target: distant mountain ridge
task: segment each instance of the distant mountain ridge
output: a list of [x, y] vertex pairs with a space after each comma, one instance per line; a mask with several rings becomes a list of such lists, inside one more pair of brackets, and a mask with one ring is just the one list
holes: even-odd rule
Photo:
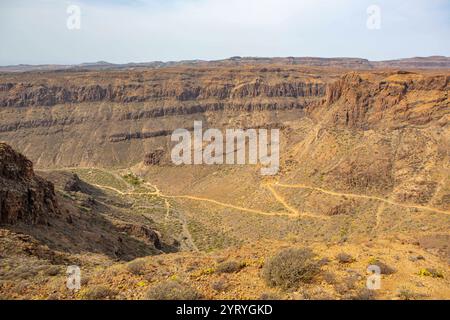
[[116, 64], [103, 61], [70, 65], [49, 64], [37, 65], [24, 64], [4, 66], [0, 66], [0, 72], [15, 72], [48, 71], [71, 70], [79, 71], [82, 70], [109, 70], [124, 69], [147, 68], [160, 68], [174, 66], [235, 66], [251, 64], [284, 64], [300, 65], [318, 67], [331, 67], [364, 70], [391, 68], [416, 69], [443, 69], [450, 68], [450, 57], [440, 56], [418, 57], [380, 61], [371, 61], [367, 59], [342, 57], [343, 58], [295, 57], [245, 57], [235, 56], [227, 59], [206, 61], [208, 60], [192, 60], [170, 61], [165, 62], [161, 61], [142, 62], [136, 63], [132, 62], [123, 64]]

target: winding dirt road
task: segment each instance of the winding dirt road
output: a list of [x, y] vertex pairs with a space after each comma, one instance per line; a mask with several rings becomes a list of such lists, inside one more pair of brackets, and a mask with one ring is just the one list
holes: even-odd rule
[[[276, 201], [282, 205], [286, 210], [286, 212], [269, 212], [251, 208], [247, 208], [223, 202], [213, 199], [191, 195], [169, 195], [162, 193], [158, 187], [146, 181], [143, 185], [155, 191], [141, 192], [136, 192], [133, 188], [123, 191], [111, 186], [92, 183], [90, 184], [101, 189], [113, 191], [121, 195], [134, 195], [155, 196], [164, 200], [166, 211], [165, 219], [169, 219], [171, 210], [178, 215], [174, 218], [179, 221], [182, 227], [182, 234], [187, 243], [187, 246], [194, 251], [199, 251], [189, 230], [186, 217], [178, 210], [173, 210], [168, 199], [182, 199], [210, 203], [221, 207], [233, 209], [244, 212], [269, 216], [307, 217], [318, 219], [330, 219], [330, 217], [300, 211], [288, 203], [274, 188], [304, 189], [311, 190], [334, 196], [380, 201], [381, 203], [377, 210], [375, 231], [377, 231], [382, 221], [381, 213], [385, 208], [386, 204], [411, 209], [416, 209], [429, 211], [437, 213], [449, 215], [449, 211], [423, 205], [402, 203], [376, 196], [351, 193], [339, 192], [304, 184], [286, 184], [275, 182], [262, 184], [262, 186], [268, 189]], [[104, 169], [94, 168], [110, 174], [126, 183], [129, 189], [129, 184], [118, 175], [110, 172]], [[65, 170], [76, 169], [82, 169], [80, 168], [68, 168]]]
[[295, 184], [291, 185], [287, 184], [276, 183], [273, 185], [284, 188], [289, 188], [306, 189], [318, 191], [327, 194], [337, 196], [343, 196], [353, 198], [359, 198], [380, 201], [389, 204], [406, 208], [413, 209], [417, 209], [435, 212], [449, 215], [450, 211], [447, 211], [432, 207], [414, 204], [402, 203], [376, 196], [365, 195], [359, 194], [349, 193], [345, 193], [327, 190], [319, 187], [315, 187], [302, 184]]

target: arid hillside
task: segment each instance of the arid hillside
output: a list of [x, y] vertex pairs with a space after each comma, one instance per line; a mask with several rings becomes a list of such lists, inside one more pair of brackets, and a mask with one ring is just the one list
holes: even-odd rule
[[[1, 245], [11, 248], [1, 253], [3, 266], [10, 270], [31, 258], [35, 264], [48, 264], [48, 258], [15, 251], [12, 245], [24, 237], [82, 266], [89, 279], [81, 293], [66, 292], [62, 271], [66, 263], [58, 260], [54, 277], [39, 269], [34, 276], [21, 277], [28, 290], [22, 291], [14, 281], [19, 276], [9, 271], [1, 273], [0, 294], [10, 298], [51, 296], [55, 298], [162, 298], [156, 293], [166, 286], [187, 285], [186, 294], [210, 298], [368, 298], [449, 298], [450, 180], [450, 73], [448, 69], [418, 70], [385, 69], [381, 64], [373, 70], [351, 70], [346, 67], [302, 66], [281, 61], [277, 63], [235, 65], [229, 61], [216, 65], [185, 65], [152, 69], [50, 71], [0, 74], [0, 139], [30, 159], [40, 175], [56, 185], [37, 177], [19, 178], [24, 184], [9, 182], [10, 166], [0, 165], [2, 180]], [[194, 121], [203, 121], [203, 129], [252, 128], [280, 128], [280, 170], [275, 176], [261, 176], [260, 165], [174, 165], [171, 161], [171, 133], [178, 128], [192, 129]], [[267, 278], [268, 261], [285, 248], [306, 248], [314, 250], [314, 275], [308, 283], [284, 287]], [[364, 290], [367, 265], [376, 262], [385, 265], [384, 287], [374, 296]], [[6, 157], [10, 163], [26, 163], [18, 172], [31, 172], [31, 163], [22, 156]], [[27, 205], [26, 190], [34, 190], [40, 205], [33, 209]], [[28, 208], [26, 213], [13, 209], [11, 203]], [[18, 191], [10, 195], [8, 184], [14, 185]], [[7, 154], [15, 154], [8, 146], [2, 145]], [[46, 222], [32, 228], [30, 222]]]

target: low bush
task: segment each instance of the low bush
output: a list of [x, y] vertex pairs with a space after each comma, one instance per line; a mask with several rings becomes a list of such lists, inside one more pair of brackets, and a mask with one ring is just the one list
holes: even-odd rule
[[340, 263], [345, 264], [354, 262], [355, 260], [352, 256], [346, 253], [340, 252], [342, 253], [337, 254], [336, 256], [336, 260]]
[[211, 287], [214, 290], [218, 292], [223, 292], [227, 291], [228, 287], [229, 287], [227, 283], [224, 279], [222, 279], [212, 282]]
[[146, 298], [150, 300], [197, 300], [201, 298], [201, 296], [198, 291], [185, 284], [173, 280], [169, 280], [160, 283], [151, 288], [147, 293]]
[[303, 300], [331, 300], [332, 298], [331, 294], [322, 288], [322, 287], [317, 286], [316, 287], [308, 288], [304, 288], [301, 292], [299, 297]]
[[286, 249], [279, 252], [278, 254], [267, 261], [264, 266], [262, 272], [263, 277], [268, 286], [273, 287], [280, 287], [285, 290], [298, 288], [301, 283], [311, 282], [321, 269], [315, 259], [315, 254], [309, 249]]
[[104, 286], [99, 285], [88, 289], [82, 294], [82, 299], [87, 300], [99, 300], [110, 299], [114, 298], [117, 294], [117, 292], [111, 289]]
[[127, 265], [127, 270], [131, 273], [135, 275], [143, 275], [145, 270], [145, 262], [142, 260], [136, 260], [129, 262]]
[[393, 274], [397, 271], [395, 269], [389, 266], [385, 263], [376, 258], [373, 258], [369, 259], [369, 265], [375, 265], [379, 267], [380, 269], [381, 274], [388, 275]]
[[245, 263], [234, 261], [228, 261], [218, 264], [216, 271], [218, 273], [234, 273], [239, 271], [245, 267]]
[[374, 300], [376, 296], [376, 292], [367, 288], [362, 288], [348, 298], [351, 300]]
[[280, 300], [282, 299], [278, 294], [269, 292], [263, 292], [260, 296], [258, 300]]
[[135, 186], [139, 186], [142, 182], [143, 181], [132, 173], [129, 173], [123, 176], [124, 180], [125, 180], [129, 183]]
[[407, 288], [400, 288], [397, 292], [396, 296], [401, 300], [416, 300], [421, 298], [423, 296], [419, 294], [418, 294]]
[[443, 278], [443, 273], [433, 268], [423, 268], [425, 269], [421, 269], [418, 274], [421, 276], [426, 276], [436, 278]]
[[48, 267], [44, 269], [44, 274], [48, 276], [55, 276], [59, 274], [60, 272], [60, 268], [58, 266], [54, 266], [49, 266]]
[[328, 271], [324, 273], [322, 277], [325, 282], [331, 285], [333, 285], [337, 283], [337, 280], [335, 274], [331, 272]]

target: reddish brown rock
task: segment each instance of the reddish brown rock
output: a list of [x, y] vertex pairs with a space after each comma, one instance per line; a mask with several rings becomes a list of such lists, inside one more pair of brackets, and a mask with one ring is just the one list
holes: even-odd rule
[[48, 217], [52, 215], [59, 214], [59, 211], [53, 184], [34, 174], [32, 163], [24, 156], [16, 152], [8, 144], [0, 143], [0, 223], [13, 224], [20, 221], [29, 224], [45, 223]]

